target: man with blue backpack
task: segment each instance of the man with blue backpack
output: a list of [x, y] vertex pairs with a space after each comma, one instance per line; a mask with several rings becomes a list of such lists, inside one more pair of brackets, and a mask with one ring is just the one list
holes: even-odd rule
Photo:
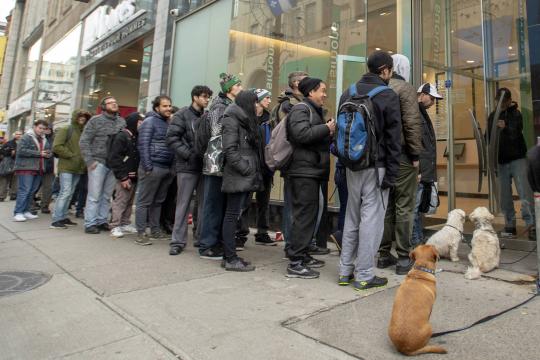
[[347, 285], [352, 282], [355, 290], [365, 290], [386, 285], [388, 279], [374, 275], [375, 257], [383, 235], [384, 220], [390, 188], [394, 186], [399, 167], [399, 161], [401, 153], [401, 116], [399, 99], [396, 93], [387, 86], [392, 75], [393, 59], [387, 52], [377, 51], [369, 55], [367, 63], [369, 72], [347, 90], [340, 99], [336, 129], [335, 143], [340, 160], [347, 168], [348, 200], [340, 260], [339, 285]]

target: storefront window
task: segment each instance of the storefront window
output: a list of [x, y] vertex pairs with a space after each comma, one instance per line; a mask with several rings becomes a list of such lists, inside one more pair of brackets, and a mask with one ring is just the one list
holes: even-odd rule
[[36, 77], [37, 73], [37, 68], [38, 66], [42, 40], [40, 39], [34, 43], [30, 48], [28, 52], [28, 57], [26, 65], [25, 74], [25, 79], [24, 88], [22, 93], [34, 87]]
[[151, 61], [152, 49], [152, 45], [147, 45], [144, 49], [142, 60], [140, 80], [139, 93], [138, 110], [143, 113], [147, 111], [146, 110], [148, 99], [148, 95], [150, 72]]

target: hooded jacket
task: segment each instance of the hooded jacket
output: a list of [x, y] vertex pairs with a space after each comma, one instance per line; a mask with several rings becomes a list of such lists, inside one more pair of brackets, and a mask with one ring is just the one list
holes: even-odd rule
[[61, 173], [82, 174], [86, 173], [86, 167], [79, 144], [80, 138], [84, 128], [84, 125], [79, 124], [76, 117], [79, 111], [75, 111], [72, 115], [72, 120], [70, 125], [59, 129], [56, 131], [53, 143], [53, 152], [58, 156], [58, 172]]
[[421, 181], [424, 182], [429, 183], [437, 181], [436, 164], [437, 153], [436, 144], [436, 137], [432, 122], [423, 104], [418, 102], [420, 112], [422, 116], [422, 121], [423, 129], [422, 138], [423, 150], [420, 154], [419, 160], [420, 162], [420, 167]]
[[125, 128], [114, 136], [110, 147], [110, 151], [107, 162], [107, 166], [112, 170], [117, 180], [122, 181], [129, 179], [132, 181], [137, 181], [137, 170], [139, 166], [140, 159], [137, 145], [138, 133], [137, 125], [142, 115], [135, 111], [126, 118], [126, 128]]
[[173, 117], [167, 133], [167, 137], [166, 141], [168, 146], [175, 154], [175, 168], [176, 172], [200, 174], [202, 170], [202, 157], [195, 149], [195, 138], [196, 130], [199, 125], [199, 120], [203, 114], [191, 106], [187, 106], [176, 112]]
[[45, 159], [41, 154], [41, 150], [51, 150], [51, 145], [47, 140], [45, 136], [39, 136], [31, 129], [25, 133], [20, 140], [17, 145], [16, 157], [14, 169], [16, 171], [33, 171], [38, 172], [41, 176], [45, 170]]
[[256, 119], [250, 119], [246, 113], [235, 103], [229, 106], [225, 111], [222, 121], [223, 132], [222, 136], [223, 146], [223, 150], [225, 157], [223, 175], [222, 192], [227, 193], [235, 193], [257, 191], [263, 190], [262, 174], [261, 169], [261, 142], [259, 130], [255, 123]]
[[140, 157], [140, 165], [144, 171], [149, 172], [156, 166], [162, 168], [170, 168], [174, 159], [174, 153], [169, 148], [166, 143], [166, 136], [168, 129], [168, 119], [165, 118], [158, 113], [152, 111], [146, 114], [146, 117], [139, 129], [138, 144], [138, 149]]
[[85, 162], [86, 166], [91, 166], [95, 161], [106, 165], [108, 147], [110, 139], [110, 136], [114, 135], [124, 128], [126, 124], [124, 119], [117, 114], [113, 115], [106, 112], [95, 116], [94, 116], [89, 120], [85, 126], [79, 141], [81, 153]]
[[291, 110], [293, 106], [303, 101], [303, 96], [294, 94], [293, 90], [290, 88], [288, 88], [278, 96], [278, 103], [276, 107], [277, 115], [275, 119], [271, 119], [271, 124], [273, 128], [284, 118], [288, 115]]
[[[500, 113], [499, 119], [504, 120], [505, 126], [500, 132], [498, 162], [500, 164], [505, 164], [515, 160], [525, 158], [527, 153], [527, 148], [523, 134], [523, 121], [521, 113], [518, 109], [518, 104], [512, 101], [512, 104], [505, 110]], [[493, 111], [488, 118], [488, 124], [487, 133], [491, 135], [494, 113]], [[488, 141], [490, 140], [488, 136]]]

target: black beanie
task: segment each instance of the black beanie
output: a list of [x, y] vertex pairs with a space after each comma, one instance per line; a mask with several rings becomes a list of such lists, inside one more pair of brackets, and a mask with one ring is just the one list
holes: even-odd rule
[[309, 77], [305, 77], [305, 78], [301, 80], [298, 86], [298, 88], [303, 95], [304, 97], [308, 97], [310, 92], [311, 91], [317, 87], [321, 82], [323, 82], [321, 79]]
[[380, 74], [385, 67], [389, 68], [393, 68], [393, 60], [391, 56], [387, 52], [383, 51], [375, 51], [368, 56], [367, 65], [370, 73]]
[[142, 118], [141, 114], [138, 112], [133, 112], [126, 117], [126, 127], [133, 135], [137, 135], [138, 131], [137, 130], [137, 124]]

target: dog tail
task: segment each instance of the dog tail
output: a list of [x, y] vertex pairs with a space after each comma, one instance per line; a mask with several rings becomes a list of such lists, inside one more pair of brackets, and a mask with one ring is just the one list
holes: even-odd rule
[[478, 267], [468, 267], [468, 268], [464, 276], [467, 279], [471, 280], [475, 279], [479, 279], [481, 277], [482, 273]]
[[446, 354], [447, 350], [440, 346], [434, 345], [427, 345], [413, 352], [405, 354], [411, 356], [412, 356], [430, 353]]

